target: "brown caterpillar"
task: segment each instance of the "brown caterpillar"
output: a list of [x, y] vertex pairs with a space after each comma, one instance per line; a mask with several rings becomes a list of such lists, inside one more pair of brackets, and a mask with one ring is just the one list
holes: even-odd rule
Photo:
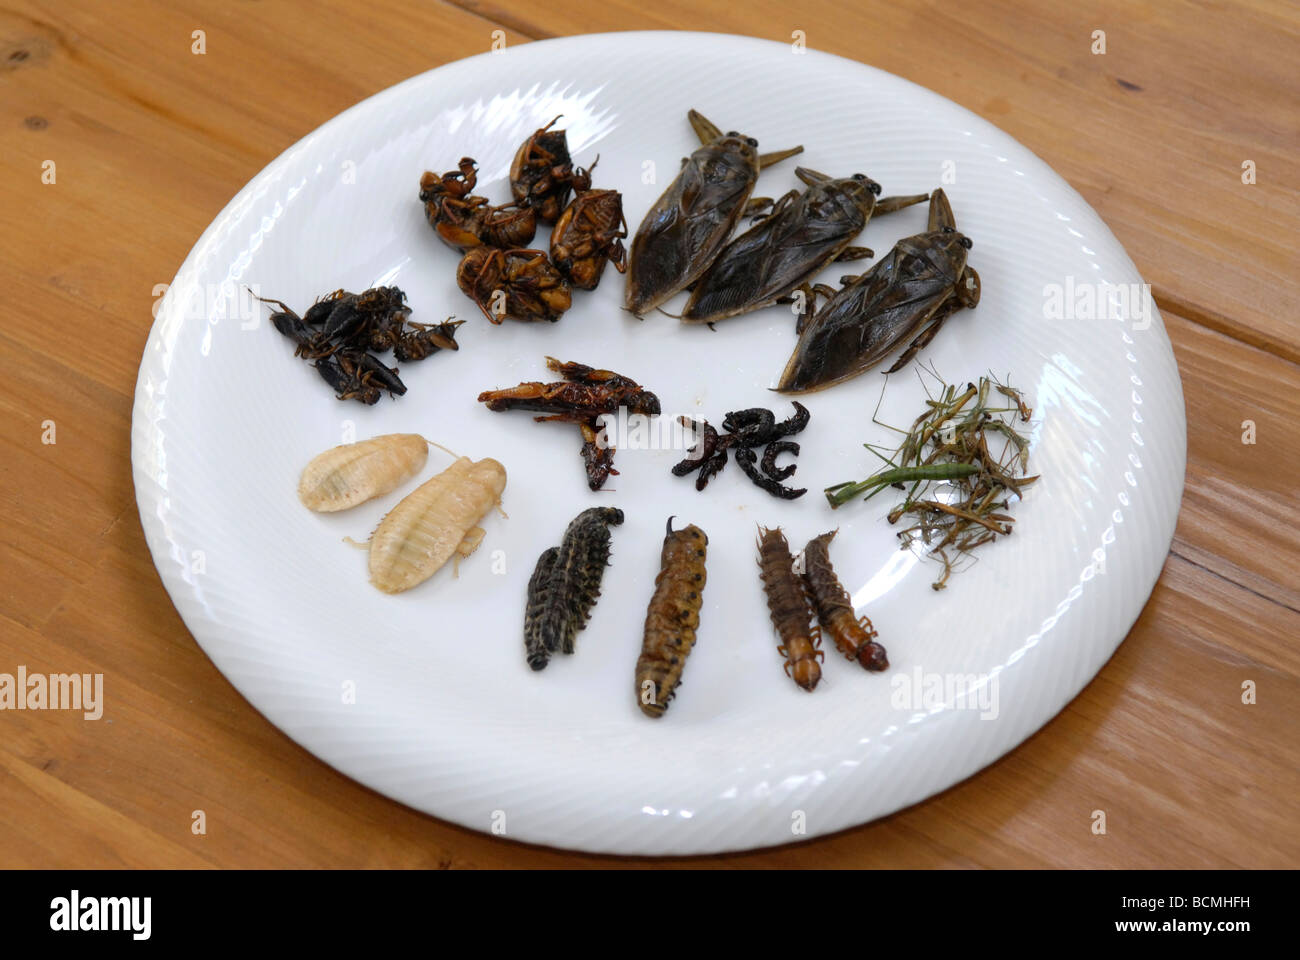
[[598, 507], [583, 511], [569, 524], [559, 547], [549, 549], [542, 554], [529, 582], [524, 627], [525, 655], [532, 670], [542, 670], [556, 649], [572, 655], [577, 632], [584, 628], [600, 593], [601, 581], [610, 556], [610, 525], [622, 524], [625, 515], [618, 508]]
[[642, 650], [637, 662], [635, 676], [638, 707], [650, 718], [662, 717], [679, 687], [686, 659], [694, 646], [706, 578], [706, 561], [707, 535], [693, 524], [674, 532], [670, 516], [661, 556], [661, 567], [646, 617]]
[[889, 667], [885, 648], [873, 640], [877, 635], [868, 617], [856, 618], [850, 596], [837, 578], [829, 557], [829, 544], [838, 532], [834, 530], [812, 539], [804, 549], [804, 577], [812, 596], [814, 606], [821, 626], [845, 656], [871, 671], [883, 671]]
[[822, 676], [818, 659], [824, 659], [824, 652], [819, 648], [820, 629], [811, 625], [814, 610], [803, 579], [793, 571], [794, 563], [787, 540], [779, 528], [770, 530], [760, 527], [759, 556], [758, 562], [772, 622], [781, 640], [778, 651], [785, 659], [785, 672], [804, 690], [812, 692]]

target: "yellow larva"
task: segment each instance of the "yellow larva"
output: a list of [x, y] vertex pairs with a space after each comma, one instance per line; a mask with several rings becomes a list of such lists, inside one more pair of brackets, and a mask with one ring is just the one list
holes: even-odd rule
[[334, 512], [348, 509], [389, 492], [413, 478], [425, 465], [428, 454], [428, 442], [417, 434], [387, 434], [327, 450], [311, 460], [301, 474], [298, 489], [299, 500], [309, 509], [319, 512]]
[[492, 507], [498, 505], [506, 483], [506, 471], [500, 463], [489, 458], [476, 462], [461, 456], [448, 468], [422, 485], [398, 503], [381, 522], [369, 541], [369, 570], [371, 583], [385, 593], [400, 593], [428, 579], [455, 554], [467, 558], [481, 542], [485, 532], [476, 524]]

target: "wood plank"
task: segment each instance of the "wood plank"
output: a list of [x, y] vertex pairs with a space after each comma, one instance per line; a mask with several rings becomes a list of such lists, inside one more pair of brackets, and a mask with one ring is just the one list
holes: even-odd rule
[[[1300, 610], [1300, 584], [1294, 572], [1300, 552], [1300, 532], [1294, 520], [1300, 499], [1300, 435], [1294, 425], [1300, 422], [1300, 368], [1165, 311], [1164, 316], [1180, 369], [1189, 428], [1186, 484], [1173, 548], [1179, 555], [1294, 610]], [[1255, 443], [1242, 443], [1250, 423], [1254, 425]]]
[[[867, 6], [758, 0], [736, 5], [669, 0], [651, 5], [629, 0], [541, 7], [523, 0], [456, 0], [461, 6], [536, 38], [612, 30], [684, 28], [750, 35], [787, 43], [802, 29], [808, 46], [876, 66], [936, 91], [1001, 127], [1048, 162], [1093, 205], [1129, 251], [1160, 305], [1285, 358], [1300, 360], [1300, 270], [1300, 126], [1295, 119], [1300, 85], [1293, 63], [1300, 40], [1300, 6], [1285, 3], [1123, 2], [1032, 4], [1008, 0], [956, 5], [916, 0]], [[1106, 31], [1106, 54], [1092, 54], [1094, 30]], [[1242, 162], [1255, 162], [1257, 183], [1242, 184]]]

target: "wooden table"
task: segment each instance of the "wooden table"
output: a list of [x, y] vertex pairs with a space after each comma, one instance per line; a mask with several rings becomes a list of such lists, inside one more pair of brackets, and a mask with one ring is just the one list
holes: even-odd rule
[[[142, 537], [128, 461], [132, 391], [154, 301], [205, 226], [241, 186], [292, 142], [349, 105], [408, 76], [489, 47], [498, 28], [511, 44], [569, 33], [646, 28], [726, 31], [784, 40], [803, 29], [808, 45], [870, 63], [935, 90], [994, 122], [1044, 158], [1098, 209], [1153, 286], [1182, 371], [1190, 435], [1186, 490], [1172, 551], [1150, 601], [1124, 644], [1081, 695], [1032, 739], [970, 781], [877, 823], [792, 847], [688, 862], [736, 866], [1293, 866], [1300, 862], [1300, 537], [1296, 525], [1300, 485], [1300, 229], [1300, 95], [1294, 53], [1300, 43], [1300, 7], [1270, 2], [876, 3], [564, 0], [543, 17], [525, 0], [442, 2], [51, 2], [4, 1], [0, 8], [0, 278], [3, 289], [0, 491], [6, 516], [0, 539], [0, 672], [105, 672], [112, 697], [102, 722], [53, 711], [0, 713], [0, 867], [562, 866], [623, 862], [524, 846], [467, 831], [403, 808], [334, 772], [273, 728], [233, 690], [191, 639], [161, 586]], [[191, 833], [193, 810], [206, 811], [207, 835]], [[1092, 834], [1095, 809], [1107, 811], [1107, 835]], [[1258, 702], [1242, 704], [1243, 682], [1254, 682]], [[1094, 30], [1105, 30], [1106, 53], [1093, 54]], [[41, 443], [48, 420], [55, 421], [57, 444]], [[193, 54], [194, 30], [204, 30], [205, 54]], [[1258, 442], [1241, 442], [1248, 419]]]

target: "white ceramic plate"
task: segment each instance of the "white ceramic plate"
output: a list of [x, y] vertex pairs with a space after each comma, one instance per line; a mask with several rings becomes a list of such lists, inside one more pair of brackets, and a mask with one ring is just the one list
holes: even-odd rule
[[[1185, 421], [1178, 373], [1159, 315], [1084, 319], [1083, 285], [1142, 283], [1129, 257], [1090, 207], [1038, 158], [988, 123], [922, 88], [858, 63], [756, 39], [688, 33], [620, 33], [538, 42], [448, 65], [391, 88], [336, 117], [277, 158], [233, 199], [195, 246], [161, 305], [141, 365], [133, 421], [133, 470], [143, 528], [164, 584], [198, 642], [232, 683], [268, 719], [331, 766], [393, 798], [446, 820], [517, 839], [596, 852], [690, 854], [774, 845], [857, 825], [920, 800], [965, 778], [1024, 741], [1080, 691], [1122, 641], [1154, 585], [1172, 536], [1185, 466]], [[455, 287], [456, 256], [430, 232], [415, 196], [420, 172], [478, 158], [481, 192], [504, 203], [508, 165], [519, 142], [560, 112], [578, 163], [600, 158], [596, 184], [621, 189], [632, 230], [696, 144], [684, 114], [691, 107], [772, 149], [804, 143], [803, 164], [837, 175], [863, 171], [897, 194], [945, 186], [983, 282], [982, 304], [954, 316], [921, 359], [962, 384], [990, 370], [1024, 387], [1034, 408], [1032, 469], [1044, 477], [1016, 508], [1017, 529], [936, 595], [934, 566], [900, 550], [884, 518], [888, 497], [830, 512], [819, 488], [875, 469], [862, 444], [890, 439], [870, 418], [885, 379], [877, 372], [804, 399], [813, 413], [795, 478], [813, 489], [801, 501], [779, 502], [751, 486], [733, 464], [702, 493], [668, 473], [679, 450], [622, 450], [608, 493], [587, 491], [573, 428], [483, 410], [477, 392], [544, 376], [546, 354], [622, 370], [658, 393], [666, 411], [720, 419], [731, 408], [789, 405], [769, 390], [794, 344], [792, 314], [780, 307], [720, 324], [715, 332], [655, 315], [640, 323], [621, 311], [622, 278], [611, 272], [556, 325], [488, 325]], [[420, 432], [467, 456], [499, 458], [509, 470], [505, 519], [489, 515], [480, 552], [405, 595], [385, 597], [367, 583], [365, 555], [340, 541], [365, 535], [408, 488], [346, 514], [315, 516], [296, 502], [296, 478], [307, 460], [354, 433]], [[461, 350], [402, 369], [410, 393], [370, 408], [339, 402], [264, 319], [249, 323], [220, 294], [244, 283], [301, 308], [329, 290], [398, 283], [423, 322], [462, 317]], [[795, 545], [836, 526], [833, 561], [890, 652], [891, 672], [872, 676], [829, 651], [822, 685], [809, 696], [784, 676], [755, 567], [755, 524], [782, 525]], [[576, 653], [532, 674], [521, 652], [522, 601], [534, 561], [578, 511], [596, 503], [624, 508], [602, 597]], [[658, 723], [637, 711], [632, 675], [668, 515], [702, 526], [711, 537], [701, 630], [680, 695]], [[925, 224], [923, 206], [873, 221], [859, 241], [881, 254]], [[890, 379], [880, 418], [908, 421], [924, 396], [913, 367]], [[975, 710], [932, 684], [970, 674], [998, 697]], [[775, 197], [796, 185], [790, 161], [763, 173], [758, 192]], [[1045, 316], [1049, 285], [1069, 286], [1065, 320]], [[420, 481], [450, 462], [435, 449]]]

